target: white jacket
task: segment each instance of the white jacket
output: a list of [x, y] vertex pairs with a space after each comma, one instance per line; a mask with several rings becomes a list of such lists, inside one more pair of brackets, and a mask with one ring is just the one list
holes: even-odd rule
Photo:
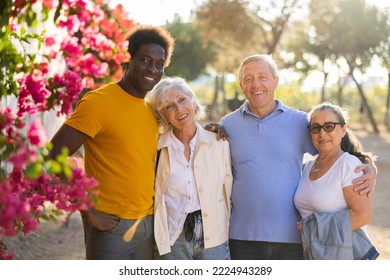
[[[228, 240], [229, 226], [231, 203], [232, 179], [229, 142], [224, 140], [217, 141], [215, 133], [207, 131], [197, 124], [198, 132], [198, 139], [195, 150], [194, 167], [195, 180], [202, 213], [202, 217], [204, 236], [204, 244], [205, 248], [211, 248], [222, 244]], [[169, 132], [160, 136], [158, 147], [161, 151], [156, 174], [154, 210], [154, 230], [156, 243], [160, 255], [166, 254], [171, 251], [169, 236], [167, 214], [164, 195], [168, 178], [170, 174], [170, 162], [168, 136]]]

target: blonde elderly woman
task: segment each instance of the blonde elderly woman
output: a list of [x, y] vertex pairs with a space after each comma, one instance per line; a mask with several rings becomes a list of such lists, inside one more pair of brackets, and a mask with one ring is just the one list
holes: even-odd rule
[[232, 178], [229, 146], [228, 141], [216, 141], [216, 134], [205, 130], [197, 121], [203, 118], [205, 114], [204, 108], [186, 82], [182, 78], [174, 77], [168, 77], [161, 80], [147, 96], [147, 100], [151, 105], [159, 123], [161, 135], [158, 144], [160, 154], [157, 166], [155, 187], [154, 218], [154, 226], [155, 238], [158, 251], [158, 259], [176, 260], [180, 259], [189, 260], [206, 260], [211, 259], [220, 260], [231, 259], [228, 244], [229, 218], [230, 220]]

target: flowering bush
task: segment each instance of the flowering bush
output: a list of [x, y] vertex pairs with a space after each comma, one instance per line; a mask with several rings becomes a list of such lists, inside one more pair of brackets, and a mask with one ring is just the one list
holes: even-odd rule
[[[0, 98], [3, 103], [7, 96], [13, 96], [17, 99], [15, 108], [8, 106], [0, 107], [0, 255], [0, 259], [11, 259], [13, 255], [7, 252], [1, 240], [1, 236], [14, 236], [19, 233], [27, 234], [37, 228], [39, 219], [52, 219], [64, 211], [84, 210], [90, 207], [97, 194], [94, 188], [99, 183], [93, 178], [89, 178], [78, 163], [68, 157], [67, 150], [54, 160], [47, 158], [51, 147], [39, 118], [33, 117], [29, 125], [25, 116], [36, 116], [50, 110], [56, 110], [58, 116], [70, 114], [76, 101], [82, 93], [110, 81], [121, 73], [121, 64], [129, 58], [125, 35], [134, 25], [124, 12], [121, 5], [112, 10], [105, 0], [37, 0], [33, 1], [5, 0], [0, 10]], [[39, 35], [28, 29], [36, 30], [40, 24], [55, 27], [51, 30], [43, 30]]]

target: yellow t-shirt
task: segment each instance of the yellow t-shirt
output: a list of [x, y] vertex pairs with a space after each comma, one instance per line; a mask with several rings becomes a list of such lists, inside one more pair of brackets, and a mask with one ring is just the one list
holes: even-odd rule
[[98, 89], [85, 94], [78, 103], [74, 112], [65, 123], [91, 137], [84, 143], [85, 157], [85, 172], [99, 181], [99, 188], [98, 203], [94, 206], [98, 210], [127, 219], [137, 219], [153, 213], [154, 181], [154, 170], [153, 161], [156, 155], [158, 136], [158, 125], [152, 110], [145, 100], [134, 97], [124, 91], [116, 83], [111, 83]]

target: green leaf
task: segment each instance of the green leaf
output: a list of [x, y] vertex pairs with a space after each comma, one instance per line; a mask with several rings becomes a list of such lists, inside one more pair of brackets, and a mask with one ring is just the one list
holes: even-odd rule
[[[22, 35], [26, 34], [26, 30], [24, 26], [22, 26], [20, 30], [20, 34]], [[12, 33], [12, 35], [17, 36], [15, 33]]]
[[46, 169], [49, 174], [59, 174], [63, 171], [62, 170], [61, 164], [54, 160], [50, 160], [46, 162]]
[[70, 178], [72, 174], [72, 169], [68, 166], [63, 166], [63, 171], [64, 175], [68, 178]]
[[42, 165], [38, 163], [31, 163], [26, 167], [25, 172], [26, 176], [31, 180], [38, 178], [38, 177], [42, 172]]
[[54, 22], [56, 22], [56, 21], [60, 15], [60, 11], [61, 12], [64, 0], [59, 0], [59, 2], [57, 8], [55, 12], [54, 18]]

